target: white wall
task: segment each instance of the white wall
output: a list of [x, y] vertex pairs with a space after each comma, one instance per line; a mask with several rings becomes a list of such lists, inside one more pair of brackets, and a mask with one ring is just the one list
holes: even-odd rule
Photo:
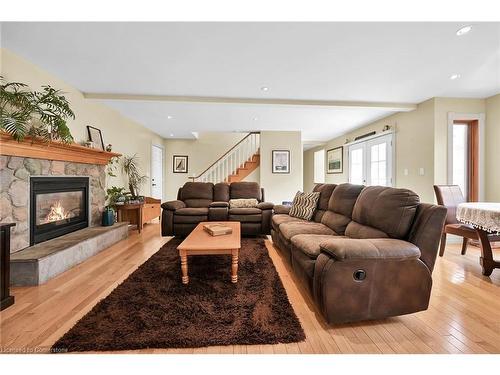
[[[297, 191], [303, 189], [303, 157], [301, 137], [301, 133], [294, 131], [285, 132], [281, 131], [265, 131], [261, 133], [261, 145], [260, 184], [265, 190], [266, 200], [279, 205], [282, 201], [291, 201], [295, 195]], [[272, 150], [290, 150], [290, 174], [272, 174]]]
[[[151, 149], [152, 144], [163, 145], [163, 138], [139, 124], [123, 116], [116, 111], [96, 101], [85, 99], [80, 91], [63, 81], [8, 50], [3, 48], [1, 56], [1, 73], [8, 81], [17, 81], [25, 83], [33, 90], [38, 90], [43, 85], [50, 85], [57, 89], [64, 91], [76, 116], [75, 120], [69, 120], [68, 125], [76, 142], [88, 140], [86, 125], [90, 125], [101, 129], [105, 144], [112, 143], [114, 152], [131, 155], [137, 153], [140, 158], [140, 166], [143, 174], [150, 175]], [[126, 182], [118, 169], [118, 178], [108, 178], [107, 185], [126, 186]], [[149, 181], [140, 190], [141, 194], [150, 195], [150, 183]]]

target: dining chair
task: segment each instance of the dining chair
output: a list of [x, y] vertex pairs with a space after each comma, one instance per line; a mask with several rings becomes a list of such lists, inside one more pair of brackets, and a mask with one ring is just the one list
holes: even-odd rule
[[434, 185], [434, 189], [437, 201], [438, 204], [447, 207], [447, 215], [441, 237], [439, 256], [443, 256], [445, 250], [447, 233], [463, 237], [461, 255], [467, 254], [466, 253], [469, 240], [478, 240], [477, 232], [472, 226], [459, 222], [456, 218], [456, 209], [459, 204], [466, 202], [466, 200], [461, 191], [460, 187], [457, 185]]

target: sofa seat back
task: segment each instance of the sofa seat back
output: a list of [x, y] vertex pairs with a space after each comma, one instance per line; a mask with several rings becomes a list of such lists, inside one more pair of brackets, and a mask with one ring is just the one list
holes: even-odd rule
[[214, 183], [190, 182], [186, 182], [183, 187], [179, 189], [178, 199], [182, 201], [186, 204], [186, 207], [195, 208], [207, 207], [214, 201], [213, 197], [214, 193]]
[[263, 195], [262, 190], [257, 182], [248, 182], [242, 181], [240, 182], [234, 182], [229, 185], [229, 199], [255, 199], [259, 202], [263, 202]]
[[328, 203], [328, 208], [323, 215], [320, 222], [326, 225], [339, 235], [344, 235], [347, 225], [351, 222], [352, 212], [357, 199], [364, 187], [365, 186], [346, 183], [337, 186], [332, 193]]
[[330, 198], [337, 185], [335, 184], [316, 184], [313, 189], [313, 192], [320, 192], [320, 196], [318, 200], [317, 207], [315, 211], [313, 216], [312, 221], [320, 223], [324, 214], [328, 210], [328, 206]]
[[345, 234], [347, 237], [360, 239], [367, 238], [387, 238], [406, 239], [414, 221], [419, 201], [419, 196], [410, 190], [397, 188], [377, 186], [370, 186], [364, 188], [359, 195], [355, 203], [352, 214], [352, 220], [346, 227]]

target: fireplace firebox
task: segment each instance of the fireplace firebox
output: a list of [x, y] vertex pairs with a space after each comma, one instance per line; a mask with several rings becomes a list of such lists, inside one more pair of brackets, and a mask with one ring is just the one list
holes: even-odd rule
[[89, 226], [89, 177], [30, 177], [30, 246]]

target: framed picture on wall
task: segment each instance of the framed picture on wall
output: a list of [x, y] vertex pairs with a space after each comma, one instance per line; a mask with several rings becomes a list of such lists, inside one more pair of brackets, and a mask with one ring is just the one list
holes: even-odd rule
[[327, 153], [327, 173], [330, 174], [334, 174], [343, 173], [343, 146], [341, 146], [336, 148], [328, 150]]
[[188, 156], [182, 155], [174, 155], [173, 158], [173, 173], [188, 173]]
[[290, 173], [290, 151], [288, 150], [273, 150], [272, 153], [272, 173], [283, 173], [285, 174]]
[[100, 129], [91, 126], [87, 126], [89, 141], [93, 142], [95, 148], [99, 149], [103, 151], [105, 150], [102, 134]]

